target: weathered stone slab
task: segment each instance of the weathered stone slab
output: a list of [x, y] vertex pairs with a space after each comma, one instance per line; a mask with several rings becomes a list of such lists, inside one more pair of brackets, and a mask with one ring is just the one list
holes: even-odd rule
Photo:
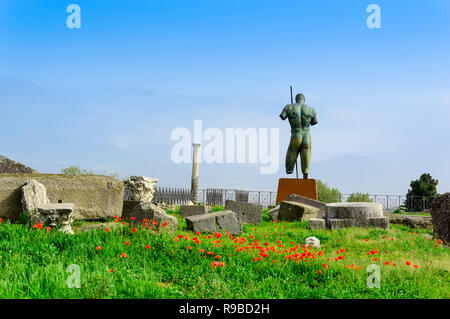
[[389, 218], [387, 217], [383, 217], [379, 218], [369, 218], [369, 226], [385, 229], [385, 230], [389, 229]]
[[412, 216], [408, 215], [392, 214], [388, 214], [389, 219], [389, 223], [394, 224], [398, 224], [406, 226], [412, 228], [422, 228], [433, 229], [432, 217], [428, 216]]
[[319, 214], [319, 209], [308, 205], [297, 202], [289, 201], [284, 201], [280, 203], [280, 208], [278, 216], [278, 220], [283, 221], [293, 221], [308, 220], [312, 218], [317, 218], [318, 212]]
[[253, 203], [235, 201], [231, 200], [227, 200], [225, 204], [225, 209], [230, 210], [236, 213], [236, 217], [237, 217], [239, 221], [251, 224], [260, 224], [262, 219], [262, 209], [263, 209], [262, 205]]
[[156, 189], [156, 184], [159, 180], [157, 178], [141, 176], [131, 176], [129, 180], [126, 183], [124, 194], [124, 200], [132, 200], [142, 202], [151, 202], [154, 196]]
[[[122, 216], [123, 219], [130, 221], [135, 224], [144, 223], [144, 218], [149, 225], [151, 230], [159, 232], [160, 231], [166, 231], [173, 232], [177, 230], [178, 226], [178, 221], [175, 217], [168, 214], [163, 210], [157, 206], [151, 203], [145, 202], [139, 202], [130, 213], [125, 216]], [[156, 224], [152, 224], [151, 220], [155, 220]]]
[[313, 236], [305, 239], [305, 244], [313, 248], [320, 248], [320, 240], [317, 238]]
[[272, 221], [278, 221], [278, 217], [280, 206], [281, 205], [278, 205], [272, 208], [268, 211], [268, 216], [270, 217]]
[[122, 217], [126, 216], [129, 217], [131, 216], [131, 213], [134, 208], [140, 203], [139, 201], [131, 200], [124, 200], [123, 203]]
[[229, 233], [234, 235], [238, 235], [242, 234], [242, 226], [241, 222], [237, 219], [236, 215], [231, 211], [228, 211], [228, 213], [220, 214], [216, 217], [216, 221], [217, 225], [220, 229], [228, 231]]
[[353, 219], [355, 222], [355, 226], [363, 227], [367, 227], [369, 218], [378, 218], [383, 217], [383, 208], [381, 203], [357, 202], [345, 202], [343, 203], [334, 203], [326, 204], [327, 207], [326, 212], [326, 219]]
[[183, 217], [187, 217], [197, 215], [205, 214], [210, 213], [212, 209], [211, 206], [205, 205], [180, 205], [180, 215]]
[[30, 211], [30, 224], [35, 225], [41, 222], [43, 223], [48, 222], [50, 228], [57, 228], [61, 231], [68, 234], [74, 234], [71, 226], [73, 219], [74, 203], [47, 203], [39, 205], [35, 210]]
[[325, 219], [316, 218], [312, 218], [310, 219], [309, 220], [309, 228], [312, 229], [323, 229], [327, 226], [326, 225]]
[[329, 228], [333, 230], [336, 229], [341, 229], [355, 226], [355, 220], [353, 219], [335, 219], [331, 218], [333, 219], [328, 219], [328, 224]]
[[69, 175], [39, 174], [0, 174], [0, 218], [6, 218], [15, 220], [23, 210], [21, 199], [22, 197], [21, 187], [30, 179], [34, 179], [45, 186], [48, 198], [53, 203], [75, 203], [74, 219], [101, 219], [117, 215], [121, 217], [123, 202], [123, 182], [117, 180], [106, 176], [88, 175], [73, 176]]
[[186, 220], [187, 228], [195, 232], [204, 232], [213, 233], [221, 229], [226, 230], [231, 234], [238, 235], [242, 234], [242, 227], [241, 223], [236, 216], [234, 212], [228, 210], [218, 212], [206, 214], [191, 216], [187, 217]]
[[311, 206], [319, 209], [320, 210], [318, 216], [318, 218], [324, 218], [325, 216], [327, 205], [323, 202], [306, 197], [301, 196], [296, 194], [290, 194], [286, 199], [286, 201], [292, 201], [297, 202]]
[[442, 240], [446, 245], [450, 244], [450, 193], [445, 193], [434, 198], [431, 204], [431, 213], [433, 228], [434, 235]]
[[21, 187], [22, 199], [21, 197], [22, 208], [24, 212], [31, 212], [36, 210], [39, 205], [47, 204], [51, 202], [48, 200], [46, 189], [44, 185], [40, 183], [33, 179], [31, 180], [27, 181], [25, 185]]

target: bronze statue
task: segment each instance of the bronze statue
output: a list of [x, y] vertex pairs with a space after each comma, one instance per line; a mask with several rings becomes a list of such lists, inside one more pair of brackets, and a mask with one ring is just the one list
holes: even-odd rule
[[291, 92], [291, 104], [286, 105], [280, 115], [281, 119], [284, 120], [288, 117], [291, 128], [291, 137], [289, 146], [287, 151], [285, 165], [287, 174], [292, 174], [297, 161], [298, 154], [300, 153], [301, 167], [304, 179], [308, 179], [309, 166], [311, 155], [311, 146], [310, 125], [314, 125], [318, 123], [316, 113], [314, 109], [305, 104], [305, 96], [302, 94], [297, 94], [295, 98], [296, 103], [292, 103], [292, 90]]

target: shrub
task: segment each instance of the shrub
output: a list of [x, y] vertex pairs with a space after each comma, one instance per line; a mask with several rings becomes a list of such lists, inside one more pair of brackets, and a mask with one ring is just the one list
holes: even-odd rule
[[318, 200], [325, 203], [339, 202], [341, 199], [342, 194], [341, 193], [337, 188], [330, 188], [327, 184], [322, 182], [321, 180], [317, 180], [317, 186]]
[[69, 175], [75, 175], [73, 176], [82, 175], [93, 175], [93, 173], [92, 171], [82, 170], [77, 166], [70, 166], [70, 167], [62, 169], [61, 170], [62, 174]]
[[357, 192], [352, 194], [348, 197], [347, 202], [373, 202], [373, 201], [368, 193], [366, 194], [359, 192]]
[[404, 207], [400, 207], [396, 208], [393, 212], [395, 214], [401, 214], [405, 213], [405, 211]]

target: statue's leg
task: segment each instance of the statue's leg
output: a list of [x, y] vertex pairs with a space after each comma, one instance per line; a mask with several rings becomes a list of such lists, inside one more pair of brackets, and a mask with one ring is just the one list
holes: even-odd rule
[[302, 142], [302, 141], [301, 137], [297, 137], [291, 136], [291, 137], [288, 149], [286, 155], [286, 159], [285, 163], [286, 171], [287, 174], [292, 174], [295, 168], [295, 163], [296, 163], [299, 152]]
[[311, 155], [311, 142], [310, 133], [308, 132], [304, 134], [300, 152], [302, 173], [304, 174], [308, 174], [309, 172], [309, 167]]

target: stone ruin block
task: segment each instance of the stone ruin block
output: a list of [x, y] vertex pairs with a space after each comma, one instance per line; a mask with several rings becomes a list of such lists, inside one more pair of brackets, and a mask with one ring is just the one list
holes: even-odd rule
[[57, 228], [61, 231], [67, 234], [72, 234], [74, 233], [71, 227], [73, 220], [74, 203], [50, 203], [48, 204], [42, 204], [36, 208], [38, 209], [30, 212], [30, 224], [35, 225], [40, 222], [44, 223], [48, 222], [50, 228]]
[[73, 221], [74, 209], [74, 203], [55, 203], [51, 204], [47, 196], [46, 187], [42, 184], [33, 179], [27, 181], [21, 188], [21, 192], [22, 196], [21, 201], [23, 211], [29, 213], [29, 223], [33, 226], [40, 223], [45, 224], [47, 223], [51, 228], [57, 228], [61, 231], [68, 234], [73, 234], [73, 231], [71, 227]]
[[21, 192], [22, 196], [21, 200], [23, 212], [31, 212], [36, 211], [39, 206], [45, 204], [51, 203], [47, 196], [46, 187], [42, 184], [33, 179], [26, 182], [24, 186], [21, 187]]
[[268, 211], [268, 215], [271, 219], [273, 221], [278, 221], [278, 216], [280, 208], [280, 205], [276, 205], [278, 206], [273, 207]]
[[291, 194], [284, 200], [287, 201], [291, 201], [296, 202], [310, 206], [314, 207], [319, 209], [318, 218], [324, 218], [325, 216], [326, 209], [327, 205], [324, 203], [320, 201], [309, 198], [295, 194]]
[[227, 200], [225, 204], [225, 209], [233, 211], [236, 215], [239, 221], [251, 224], [261, 224], [262, 218], [262, 212], [263, 208], [262, 205], [253, 203], [235, 201], [231, 200]]
[[305, 239], [305, 245], [306, 245], [313, 248], [320, 248], [320, 240], [317, 238], [313, 236], [314, 237], [309, 237]]
[[192, 231], [197, 232], [202, 232], [213, 233], [218, 231], [222, 229], [227, 231], [233, 235], [238, 235], [242, 234], [242, 225], [233, 211], [225, 210], [227, 211], [222, 211], [213, 213], [190, 216], [186, 218], [187, 228]]
[[152, 202], [153, 197], [156, 190], [156, 184], [159, 180], [156, 178], [141, 176], [131, 176], [129, 180], [126, 184], [124, 195], [124, 200], [130, 200], [142, 202]]
[[121, 215], [122, 211], [124, 194], [124, 187], [123, 182], [106, 176], [92, 175], [82, 175], [76, 176], [57, 174], [0, 174], [0, 218], [16, 220], [23, 211], [22, 196], [21, 187], [29, 181], [33, 179], [45, 186], [47, 196], [51, 203], [75, 203], [74, 219], [102, 219]]
[[369, 218], [379, 218], [384, 217], [383, 212], [383, 208], [380, 203], [364, 202], [346, 202], [342, 203], [333, 203], [327, 204], [326, 215], [326, 219], [352, 219], [355, 221], [355, 225], [361, 227], [367, 227], [369, 222]]
[[450, 193], [445, 193], [434, 198], [431, 204], [431, 214], [433, 227], [433, 231], [436, 237], [442, 240], [446, 245], [450, 244]]
[[211, 206], [205, 205], [180, 205], [180, 214], [182, 217], [186, 217], [210, 213], [212, 209]]
[[309, 228], [312, 229], [323, 229], [327, 226], [326, 225], [325, 219], [316, 218], [312, 218], [310, 219], [309, 220]]
[[332, 219], [328, 219], [328, 227], [333, 230], [337, 229], [341, 229], [355, 226], [355, 220], [353, 219], [342, 219], [330, 218]]
[[[178, 227], [178, 222], [177, 218], [173, 216], [166, 213], [165, 211], [154, 204], [146, 202], [140, 202], [130, 212], [122, 216], [122, 218], [129, 221], [134, 224], [140, 224], [145, 223], [144, 220], [146, 220], [146, 222], [152, 231], [158, 232], [162, 231], [175, 232]], [[157, 224], [154, 224], [150, 221], [154, 220]]]
[[290, 201], [284, 201], [280, 203], [280, 209], [278, 215], [278, 220], [283, 221], [295, 221], [308, 220], [312, 218], [316, 218], [320, 210], [317, 208], [304, 204], [298, 202]]
[[140, 203], [140, 201], [132, 200], [124, 200], [123, 203], [122, 218], [129, 218], [131, 215], [131, 213], [136, 206]]
[[368, 225], [373, 227], [385, 229], [385, 230], [389, 229], [389, 218], [387, 217], [383, 217], [379, 218], [369, 218], [368, 223]]

